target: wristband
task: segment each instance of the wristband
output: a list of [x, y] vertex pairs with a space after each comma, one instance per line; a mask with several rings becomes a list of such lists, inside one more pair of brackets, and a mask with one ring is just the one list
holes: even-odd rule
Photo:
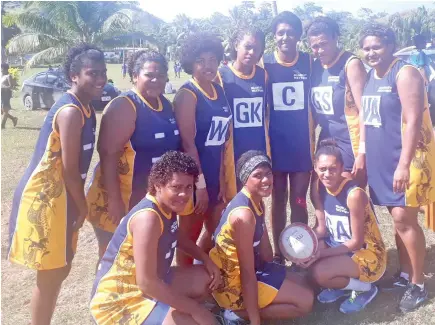
[[366, 145], [365, 141], [360, 141], [359, 143], [358, 154], [366, 154]]
[[205, 180], [204, 175], [202, 172], [198, 177], [198, 179], [196, 183], [195, 184], [197, 189], [204, 189], [206, 188], [206, 184]]

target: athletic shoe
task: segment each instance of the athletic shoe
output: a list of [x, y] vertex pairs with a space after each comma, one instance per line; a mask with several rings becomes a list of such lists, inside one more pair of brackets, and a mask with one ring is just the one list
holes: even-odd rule
[[222, 324], [220, 325], [247, 325], [250, 323], [249, 322], [241, 318], [236, 318], [238, 317], [235, 313], [230, 310], [224, 310], [218, 315], [216, 315], [216, 319]]
[[339, 311], [346, 314], [358, 312], [362, 310], [374, 299], [378, 292], [378, 288], [374, 285], [372, 285], [371, 290], [363, 292], [359, 291], [352, 291], [351, 297], [344, 301], [341, 305]]
[[403, 296], [400, 302], [399, 307], [401, 311], [405, 313], [411, 311], [415, 309], [424, 303], [428, 298], [428, 293], [426, 289], [426, 288], [421, 289], [420, 287], [416, 285], [411, 283], [408, 287]]
[[332, 303], [343, 297], [348, 296], [352, 293], [351, 292], [350, 290], [330, 289], [325, 289], [317, 296], [317, 300], [321, 303], [325, 303], [324, 304], [328, 303]]
[[382, 291], [389, 291], [394, 290], [405, 289], [409, 286], [409, 281], [400, 275], [400, 270], [393, 275], [393, 276], [379, 280], [377, 284]]

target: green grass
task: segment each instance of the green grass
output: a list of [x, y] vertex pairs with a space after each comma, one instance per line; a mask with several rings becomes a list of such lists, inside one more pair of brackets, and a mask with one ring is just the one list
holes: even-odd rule
[[[24, 110], [22, 105], [16, 97], [12, 104], [15, 109], [11, 112], [19, 118], [18, 126], [14, 129], [9, 121], [6, 129], [1, 131], [1, 143], [2, 147], [1, 166], [1, 217], [2, 281], [1, 299], [2, 307], [1, 320], [4, 325], [30, 324], [30, 300], [32, 288], [35, 284], [35, 272], [10, 263], [6, 260], [7, 256], [8, 225], [13, 193], [29, 162], [46, 112], [39, 110], [29, 112]], [[65, 282], [60, 295], [52, 323], [62, 325], [92, 324], [88, 309], [89, 297], [94, 278], [95, 264], [97, 260], [97, 243], [92, 229], [87, 222], [80, 233], [78, 249], [70, 275]], [[435, 304], [433, 299], [427, 304], [413, 313], [404, 315], [397, 312], [399, 296], [393, 293], [381, 293], [366, 310], [357, 315], [346, 316], [338, 312], [338, 304], [324, 306], [317, 303], [312, 314], [300, 320], [275, 322], [268, 324], [329, 325], [351, 325], [355, 324], [374, 325], [428, 325], [435, 324]], [[381, 232], [388, 250], [389, 261], [387, 272], [392, 273], [397, 269], [397, 259], [391, 218], [385, 209], [377, 209]], [[435, 296], [435, 281], [433, 277], [435, 270], [435, 233], [425, 230], [427, 250], [425, 269], [430, 297]], [[131, 85], [127, 79], [122, 79], [120, 65], [108, 65], [108, 76], [114, 80], [116, 86], [123, 90], [129, 89]], [[177, 90], [187, 78], [185, 74], [179, 79], [173, 79], [173, 70], [169, 69], [170, 78]], [[309, 202], [310, 224], [314, 223], [313, 210]], [[27, 76], [34, 74], [36, 70], [26, 71]], [[94, 153], [93, 165], [99, 157]], [[270, 213], [270, 201], [266, 200], [266, 204]], [[99, 122], [102, 114], [98, 112], [97, 117]]]

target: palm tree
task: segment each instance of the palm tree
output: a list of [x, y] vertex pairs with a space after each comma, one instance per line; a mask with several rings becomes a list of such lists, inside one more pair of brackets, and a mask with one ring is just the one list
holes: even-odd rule
[[22, 11], [15, 14], [8, 14], [3, 21], [7, 25], [16, 24], [22, 32], [11, 39], [7, 45], [7, 49], [10, 54], [19, 54], [36, 53], [26, 64], [30, 66], [45, 62], [53, 62], [65, 55], [69, 48], [81, 42], [85, 42], [104, 47], [110, 45], [112, 40], [118, 38], [132, 30], [131, 23], [133, 13], [138, 10], [134, 2], [69, 1], [65, 2], [57, 1], [37, 1], [26, 3]]

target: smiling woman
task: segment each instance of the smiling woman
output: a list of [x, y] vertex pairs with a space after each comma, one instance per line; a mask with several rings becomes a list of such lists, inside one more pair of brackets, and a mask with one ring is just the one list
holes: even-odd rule
[[[213, 81], [216, 76], [219, 64], [223, 57], [223, 49], [220, 38], [206, 33], [197, 33], [189, 36], [183, 45], [181, 51], [181, 63], [185, 72], [192, 75], [191, 79], [182, 86], [176, 95], [174, 101], [175, 117], [180, 130], [181, 139], [183, 151], [194, 158], [200, 169], [200, 174], [196, 186], [194, 210], [184, 212], [194, 214], [193, 218], [180, 218], [180, 230], [194, 240], [198, 239], [205, 220], [206, 234], [201, 239], [200, 245], [207, 252], [211, 247], [211, 236], [216, 226], [223, 208], [224, 189], [223, 180], [225, 171], [222, 165], [223, 148], [228, 137], [228, 130], [231, 124], [231, 113], [222, 87]], [[177, 264], [184, 265], [193, 262], [181, 253], [177, 253]]]
[[395, 33], [389, 28], [379, 24], [372, 24], [364, 27], [361, 33], [360, 44], [366, 60], [373, 69], [369, 72], [362, 99], [363, 114], [362, 119], [365, 131], [368, 182], [370, 190], [370, 196], [374, 204], [387, 207], [394, 221], [401, 271], [382, 285], [387, 288], [402, 287], [408, 288], [400, 301], [400, 308], [404, 313], [413, 310], [427, 300], [427, 290], [425, 289], [423, 271], [426, 250], [424, 234], [418, 222], [417, 215], [420, 207], [435, 202], [435, 140], [430, 118], [426, 93], [422, 76], [416, 68], [393, 56], [396, 44]]
[[99, 256], [102, 257], [111, 238], [122, 217], [146, 195], [148, 180], [148, 176], [152, 166], [166, 151], [180, 149], [180, 138], [171, 103], [162, 95], [167, 80], [168, 65], [163, 55], [153, 51], [137, 51], [129, 58], [128, 71], [135, 88], [120, 95], [109, 103], [103, 114], [99, 136], [98, 149], [100, 156], [100, 161], [95, 168], [90, 187], [87, 194], [87, 200], [90, 207], [89, 220], [93, 225], [99, 244]]
[[[275, 38], [277, 52], [264, 56], [264, 67], [268, 75], [268, 93], [270, 112], [270, 124], [269, 133], [275, 185], [272, 197], [272, 218], [273, 240], [276, 257], [276, 261], [281, 262], [283, 258], [280, 253], [278, 241], [280, 234], [286, 225], [286, 203], [289, 196], [291, 209], [291, 221], [307, 223], [308, 218], [306, 200], [311, 171], [313, 167], [312, 157], [314, 145], [314, 134], [311, 113], [308, 106], [311, 69], [311, 59], [309, 54], [297, 51], [297, 45], [302, 34], [302, 22], [296, 15], [288, 11], [284, 11], [274, 18], [271, 28]], [[287, 189], [290, 180], [290, 190]]]
[[78, 232], [89, 212], [84, 193], [84, 186], [94, 147], [96, 123], [95, 113], [89, 104], [92, 99], [100, 97], [107, 78], [103, 52], [92, 46], [84, 44], [70, 49], [65, 62], [65, 72], [72, 84], [71, 88], [51, 108], [44, 121], [31, 162], [17, 188], [14, 197], [10, 220], [10, 245], [9, 258], [12, 262], [24, 265], [37, 271], [37, 284], [32, 295], [32, 324], [49, 324], [62, 283], [69, 273], [77, 244]]

